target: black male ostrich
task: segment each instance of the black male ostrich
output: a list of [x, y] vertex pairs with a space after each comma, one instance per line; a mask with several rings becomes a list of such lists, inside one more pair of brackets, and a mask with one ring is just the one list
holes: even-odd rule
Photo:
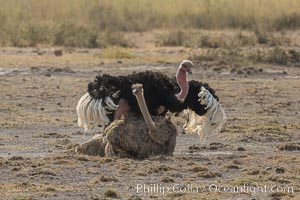
[[173, 112], [180, 112], [189, 108], [188, 116], [189, 116], [188, 122], [185, 126], [186, 131], [199, 134], [202, 126], [195, 122], [199, 116], [205, 116], [206, 112], [209, 115], [205, 117], [210, 120], [205, 120], [205, 124], [210, 124], [209, 132], [212, 132], [220, 128], [224, 122], [225, 114], [218, 101], [218, 97], [215, 95], [215, 91], [206, 83], [199, 82], [194, 80], [187, 82], [186, 73], [191, 73], [192, 61], [184, 60], [180, 65], [176, 75], [176, 80], [169, 77], [159, 72], [146, 71], [125, 76], [113, 76], [106, 74], [96, 76], [95, 80], [88, 84], [88, 93], [82, 96], [77, 105], [78, 124], [86, 130], [93, 128], [98, 125], [108, 125], [113, 121], [120, 118], [126, 111], [135, 112], [140, 112], [136, 98], [131, 94], [131, 86], [136, 83], [142, 84], [144, 88], [144, 94], [147, 106], [151, 115], [163, 115], [168, 111]]

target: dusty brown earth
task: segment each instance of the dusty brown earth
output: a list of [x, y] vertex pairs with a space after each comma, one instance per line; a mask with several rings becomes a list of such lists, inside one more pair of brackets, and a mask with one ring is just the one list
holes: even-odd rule
[[148, 51], [139, 49], [131, 50], [135, 57], [131, 59], [108, 59], [101, 56], [101, 50], [71, 49], [63, 49], [63, 56], [53, 55], [54, 48], [30, 49], [20, 49], [8, 48], [0, 50], [0, 87], [1, 91], [0, 110], [0, 199], [108, 199], [112, 198], [123, 199], [291, 199], [300, 199], [300, 77], [300, 65], [290, 66], [258, 65], [250, 68], [240, 68], [237, 74], [231, 67], [209, 66], [204, 67], [199, 63], [195, 63], [194, 74], [188, 78], [208, 82], [216, 91], [227, 114], [228, 118], [222, 132], [202, 143], [196, 135], [183, 135], [181, 127], [183, 122], [181, 118], [173, 118], [178, 127], [179, 133], [174, 156], [158, 156], [143, 160], [109, 158], [75, 155], [74, 150], [76, 145], [88, 139], [96, 133], [101, 133], [102, 129], [86, 133], [77, 127], [75, 107], [79, 98], [85, 93], [87, 84], [100, 71], [113, 74], [126, 74], [136, 71], [153, 70], [163, 72], [171, 76], [175, 74], [179, 62], [188, 56], [189, 50], [185, 48], [164, 48], [160, 47]]

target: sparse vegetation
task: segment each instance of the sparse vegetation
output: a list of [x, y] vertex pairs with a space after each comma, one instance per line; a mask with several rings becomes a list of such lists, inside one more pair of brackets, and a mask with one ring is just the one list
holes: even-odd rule
[[208, 171], [208, 168], [201, 166], [194, 166], [196, 167], [192, 167], [190, 170], [194, 172], [204, 172]]
[[206, 178], [212, 178], [221, 177], [222, 176], [221, 173], [218, 172], [204, 171], [202, 172], [197, 173], [197, 177]]
[[[293, 194], [279, 192], [268, 194], [257, 192], [254, 196], [258, 199], [289, 199], [299, 197], [299, 153], [300, 149], [299, 134], [299, 116], [300, 67], [299, 22], [300, 0], [255, 0], [251, 1], [233, 0], [174, 0], [170, 1], [126, 0], [111, 1], [107, 0], [22, 0], [14, 1], [0, 0], [0, 47], [0, 82], [1, 86], [0, 115], [1, 126], [0, 143], [1, 152], [0, 163], [0, 199], [11, 199], [22, 200], [67, 198], [96, 199], [200, 199], [219, 199], [250, 198], [250, 194], [240, 193], [209, 192], [207, 188], [197, 193], [189, 190], [205, 184], [215, 184], [219, 186], [257, 186], [270, 185], [293, 187]], [[125, 159], [75, 155], [73, 148], [95, 132], [77, 131], [75, 105], [82, 94], [86, 93], [86, 85], [96, 73], [125, 74], [147, 70], [161, 71], [170, 77], [174, 76], [178, 63], [189, 57], [194, 63], [193, 75], [189, 79], [207, 82], [215, 89], [228, 117], [226, 124], [220, 133], [204, 142], [197, 142], [198, 136], [184, 135], [179, 131], [174, 156], [153, 156], [144, 160]], [[136, 183], [156, 183], [165, 186], [175, 185], [187, 192], [160, 194], [136, 193]], [[180, 131], [185, 120], [180, 113], [174, 120]]]
[[104, 193], [104, 195], [105, 197], [116, 198], [118, 197], [116, 190], [110, 189], [108, 191], [107, 189]]
[[[297, 152], [299, 148], [298, 139], [299, 119], [295, 117], [299, 112], [296, 108], [298, 101], [299, 80], [270, 70], [286, 70], [288, 74], [299, 74], [299, 68], [284, 66], [277, 67], [273, 64], [257, 61], [258, 65], [237, 67], [224, 64], [216, 65], [220, 61], [219, 57], [209, 60], [202, 60], [200, 65], [195, 61], [194, 77], [198, 80], [207, 81], [218, 89], [217, 93], [230, 114], [225, 129], [210, 141], [202, 143], [197, 142], [198, 137], [179, 133], [176, 150], [173, 156], [154, 156], [144, 160], [109, 158], [75, 155], [74, 150], [64, 148], [76, 144], [83, 138], [88, 138], [93, 134], [74, 130], [76, 114], [74, 110], [80, 91], [86, 92], [86, 83], [100, 70], [113, 74], [118, 73], [123, 74], [130, 73], [136, 68], [126, 68], [127, 65], [118, 63], [114, 60], [102, 58], [103, 52], [112, 48], [91, 50], [71, 48], [63, 49], [63, 55], [59, 57], [53, 55], [53, 49], [42, 55], [38, 55], [33, 48], [20, 49], [8, 48], [18, 51], [13, 55], [2, 56], [1, 64], [11, 69], [34, 65], [35, 67], [29, 68], [26, 75], [16, 72], [2, 78], [3, 97], [0, 102], [3, 113], [0, 117], [2, 123], [15, 123], [4, 127], [0, 139], [2, 154], [0, 158], [1, 182], [0, 189], [2, 199], [23, 198], [27, 196], [45, 199], [53, 199], [56, 195], [65, 199], [72, 197], [86, 199], [127, 199], [135, 194], [137, 199], [149, 199], [152, 194], [142, 193], [136, 194], [136, 183], [155, 183], [165, 185], [175, 185], [184, 190], [197, 187], [194, 183], [202, 188], [203, 184], [215, 184], [219, 186], [238, 186], [277, 185], [296, 186], [299, 181], [297, 176], [299, 159]], [[173, 76], [176, 71], [175, 62], [190, 53], [184, 48], [159, 47], [151, 51], [155, 56], [164, 57], [172, 55], [171, 64], [166, 65], [161, 63], [151, 62], [155, 66], [174, 66], [163, 70], [167, 75]], [[163, 195], [154, 193], [153, 198], [160, 199], [177, 198], [198, 199], [200, 192], [173, 193]], [[214, 193], [204, 190], [201, 194], [201, 198], [229, 199], [244, 194]], [[148, 57], [148, 49], [119, 48], [123, 51], [128, 51], [135, 56], [129, 61], [137, 59], [144, 52]], [[286, 48], [278, 46], [288, 54], [290, 63], [298, 48]], [[230, 72], [233, 68], [244, 73], [253, 73], [253, 76], [243, 77]], [[267, 58], [268, 53], [274, 46], [266, 45], [262, 59]], [[250, 48], [240, 48], [236, 55], [246, 55]], [[217, 48], [202, 48], [201, 51], [222, 51], [225, 47]], [[253, 33], [241, 31], [245, 37], [256, 37]], [[50, 73], [51, 79], [40, 75], [45, 72]], [[266, 194], [256, 193], [256, 198], [264, 198]], [[219, 75], [224, 69], [231, 74]], [[39, 67], [46, 63], [52, 67]], [[299, 195], [299, 190], [295, 190], [294, 196]], [[58, 117], [61, 121], [49, 120]], [[47, 52], [45, 47], [39, 50]], [[174, 196], [182, 193], [185, 196]], [[69, 139], [66, 143], [61, 139]], [[13, 63], [20, 60], [21, 64]], [[136, 64], [129, 67], [140, 66]], [[69, 68], [65, 68], [67, 63]]]
[[134, 57], [134, 55], [130, 49], [122, 48], [108, 48], [104, 50], [103, 51], [102, 56], [103, 58], [114, 59], [129, 59]]
[[261, 63], [268, 63], [273, 64], [284, 65], [291, 64], [299, 62], [299, 53], [293, 49], [288, 50], [278, 46], [267, 48], [251, 48], [251, 49], [239, 47], [235, 48], [231, 48], [229, 47], [213, 49], [200, 50], [196, 50], [192, 51], [190, 55], [190, 59], [198, 61], [204, 61], [213, 62], [219, 64], [223, 64], [235, 67], [245, 67], [256, 64]]
[[278, 149], [282, 151], [300, 151], [300, 143], [290, 142], [288, 143], [284, 143], [277, 146]]
[[[296, 29], [300, 27], [300, 1], [279, 0], [275, 1], [269, 0], [264, 1], [254, 0], [250, 2], [235, 0], [220, 1], [214, 0], [201, 1], [193, 0], [185, 0], [167, 1], [163, 3], [156, 1], [150, 3], [146, 0], [121, 0], [117, 2], [106, 0], [91, 0], [87, 5], [85, 0], [78, 0], [72, 3], [68, 0], [60, 1], [43, 1], [33, 0], [12, 2], [12, 1], [1, 0], [0, 15], [1, 30], [0, 31], [0, 45], [22, 47], [31, 46], [35, 46], [39, 44], [50, 44], [77, 47], [86, 47], [90, 48], [101, 47], [105, 47], [108, 45], [118, 45], [123, 47], [128, 45], [119, 34], [123, 32], [133, 32], [150, 31], [154, 29], [180, 29], [180, 31], [172, 31], [173, 33], [163, 38], [162, 44], [174, 46], [183, 45], [189, 45], [189, 41], [184, 38], [188, 28], [197, 29], [226, 29], [228, 28], [254, 30], [260, 44], [264, 44], [272, 42], [265, 31]], [[222, 44], [222, 37], [210, 42], [210, 37], [204, 36], [201, 41], [202, 46], [210, 46], [215, 48]], [[252, 39], [244, 36], [246, 35], [240, 35], [244, 45], [253, 43]]]
[[160, 181], [166, 183], [174, 182], [174, 179], [170, 177], [162, 177], [161, 176]]
[[159, 34], [158, 41], [158, 45], [163, 46], [188, 46], [190, 45], [189, 41], [191, 37], [188, 36], [186, 32], [182, 31], [177, 31], [175, 32], [170, 32], [166, 34], [160, 35]]

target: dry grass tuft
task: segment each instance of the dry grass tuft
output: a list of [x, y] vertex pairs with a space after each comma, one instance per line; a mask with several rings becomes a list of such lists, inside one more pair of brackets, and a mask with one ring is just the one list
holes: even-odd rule
[[[91, 48], [102, 47], [109, 45], [128, 46], [128, 42], [122, 39], [121, 32], [137, 32], [150, 31], [156, 29], [176, 29], [186, 30], [186, 28], [201, 29], [226, 29], [269, 30], [279, 30], [296, 29], [300, 27], [300, 2], [296, 1], [282, 0], [278, 1], [266, 0], [267, 1], [254, 0], [250, 2], [246, 1], [232, 0], [223, 1], [211, 0], [204, 1], [192, 0], [181, 0], [167, 1], [162, 4], [159, 0], [150, 3], [146, 0], [120, 0], [116, 2], [108, 0], [90, 0], [88, 4], [83, 0], [78, 0], [72, 3], [68, 0], [62, 1], [41, 1], [37, 0], [19, 1], [12, 1], [0, 0], [0, 22], [1, 26], [0, 35], [0, 45], [19, 46], [17, 47], [35, 46], [39, 44], [50, 44], [77, 47], [87, 47]], [[186, 45], [185, 35], [185, 31], [180, 31], [173, 34], [163, 41], [164, 45]], [[215, 48], [223, 44], [222, 38], [212, 41], [208, 38], [203, 37], [201, 45]], [[256, 32], [260, 43], [268, 43], [271, 41], [261, 32]], [[244, 35], [240, 35], [243, 44], [252, 44], [254, 40]]]
[[108, 189], [110, 190], [106, 190], [104, 193], [104, 195], [105, 197], [116, 198], [118, 197], [118, 195], [116, 191], [117, 190]]
[[300, 145], [299, 143], [295, 143], [291, 142], [290, 143], [286, 143], [278, 145], [277, 148], [282, 151], [300, 151]]

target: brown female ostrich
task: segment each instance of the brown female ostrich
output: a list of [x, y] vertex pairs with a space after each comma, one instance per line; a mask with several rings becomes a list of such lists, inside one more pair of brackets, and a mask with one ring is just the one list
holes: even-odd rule
[[172, 155], [176, 145], [177, 130], [174, 124], [169, 120], [162, 116], [153, 116], [153, 121], [146, 105], [143, 88], [141, 84], [134, 84], [132, 87], [132, 92], [135, 96], [138, 102], [138, 105], [143, 116], [143, 119], [140, 115], [129, 112], [124, 119], [113, 121], [105, 130], [105, 137], [102, 139], [100, 135], [95, 136], [88, 141], [80, 145], [76, 150], [76, 152], [92, 155], [98, 155], [102, 156], [104, 147], [105, 149], [105, 155], [109, 157], [125, 157], [141, 159], [146, 158], [152, 155]]
[[108, 156], [112, 156], [140, 158], [145, 158], [151, 155], [159, 155], [157, 154], [171, 155], [175, 149], [177, 132], [175, 125], [170, 122], [171, 121], [161, 116], [153, 116], [153, 122], [151, 116], [146, 105], [143, 88], [141, 84], [134, 84], [132, 87], [132, 91], [136, 98], [138, 102], [139, 107], [144, 119], [142, 119], [139, 115], [135, 115], [130, 112], [125, 120], [120, 120], [114, 121], [111, 125], [107, 127], [105, 131], [108, 143], [105, 149], [105, 154]]

